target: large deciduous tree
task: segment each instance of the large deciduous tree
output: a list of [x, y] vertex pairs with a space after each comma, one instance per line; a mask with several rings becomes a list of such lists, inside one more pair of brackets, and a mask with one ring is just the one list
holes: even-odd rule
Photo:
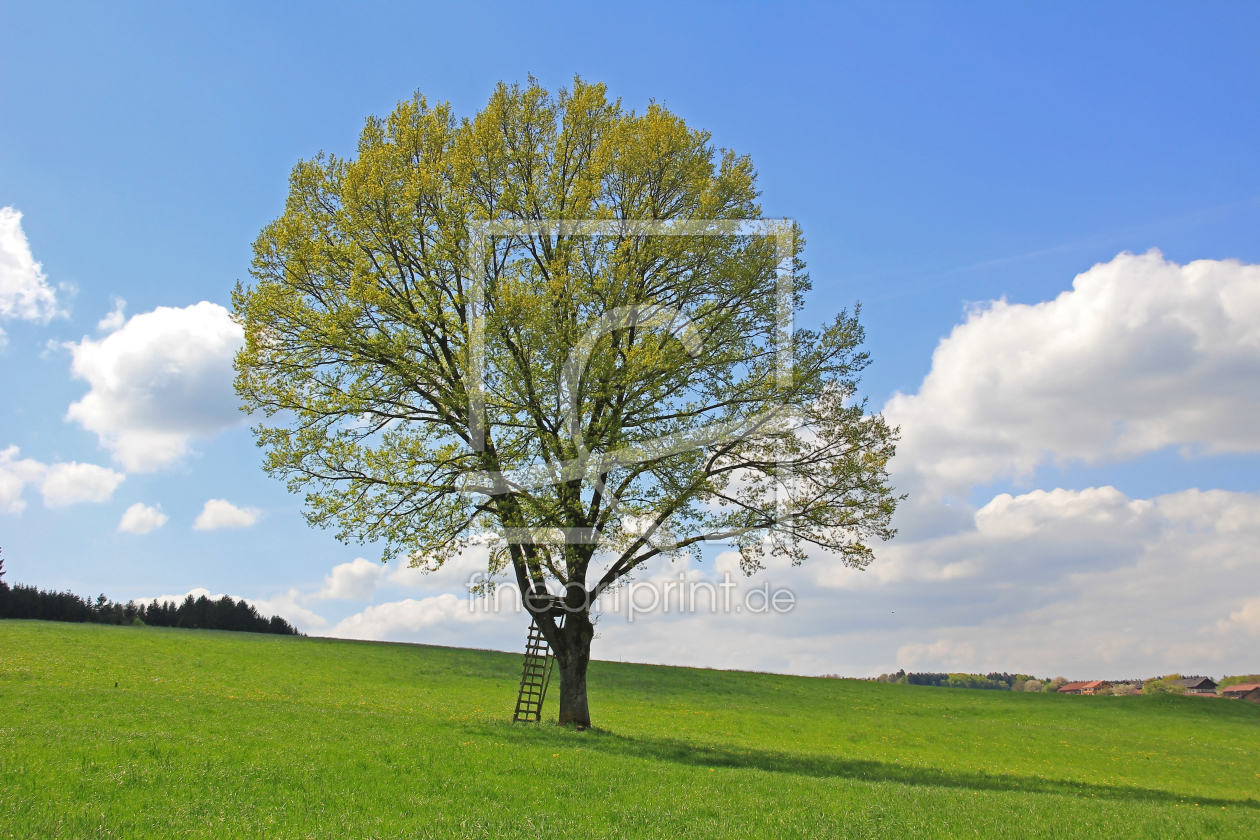
[[237, 359], [237, 389], [247, 409], [269, 418], [255, 429], [268, 471], [305, 495], [310, 523], [337, 527], [339, 539], [380, 542], [386, 553], [434, 568], [479, 539], [491, 542], [490, 574], [510, 570], [558, 660], [561, 722], [590, 725], [585, 681], [593, 632], [589, 609], [595, 597], [654, 557], [679, 555], [706, 541], [733, 541], [749, 574], [760, 568], [766, 551], [801, 562], [812, 547], [856, 568], [871, 561], [870, 539], [888, 539], [895, 503], [885, 471], [896, 433], [855, 398], [856, 376], [867, 363], [856, 310], [813, 330], [785, 329], [809, 287], [793, 225], [762, 226], [753, 166], [657, 104], [638, 114], [607, 98], [604, 87], [575, 80], [571, 91], [501, 85], [474, 118], [457, 120], [447, 104], [430, 107], [420, 95], [364, 127], [355, 159], [321, 155], [294, 167], [285, 212], [256, 239], [252, 287], [237, 286], [233, 303], [247, 340]]

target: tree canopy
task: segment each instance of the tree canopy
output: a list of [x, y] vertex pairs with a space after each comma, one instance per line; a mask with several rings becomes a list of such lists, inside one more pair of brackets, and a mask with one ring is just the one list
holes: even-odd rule
[[321, 154], [294, 167], [284, 213], [257, 237], [251, 287], [237, 284], [233, 305], [247, 337], [236, 363], [244, 407], [268, 418], [255, 428], [267, 471], [306, 495], [308, 520], [349, 540], [380, 543], [384, 555], [435, 568], [479, 539], [491, 542], [490, 573], [510, 572], [527, 596], [554, 582], [564, 589], [561, 603], [525, 598], [560, 661], [562, 722], [588, 723], [584, 675], [593, 633], [588, 611], [593, 598], [653, 557], [678, 555], [707, 540], [734, 542], [748, 574], [762, 567], [766, 551], [803, 561], [811, 547], [858, 568], [871, 562], [870, 540], [888, 538], [896, 501], [885, 471], [896, 433], [856, 398], [857, 376], [868, 362], [856, 308], [814, 329], [789, 329], [811, 284], [801, 257], [804, 240], [795, 224], [763, 220], [751, 159], [714, 147], [709, 136], [655, 103], [639, 114], [608, 98], [605, 87], [576, 79], [570, 91], [500, 84], [482, 111], [465, 120], [418, 94], [385, 117], [368, 119], [353, 159]]

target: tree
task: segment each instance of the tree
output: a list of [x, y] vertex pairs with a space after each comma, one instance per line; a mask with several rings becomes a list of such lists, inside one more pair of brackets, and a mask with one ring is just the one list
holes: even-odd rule
[[1181, 683], [1181, 674], [1171, 674], [1163, 677], [1144, 681], [1142, 685], [1141, 694], [1146, 695], [1169, 694], [1184, 694], [1184, 687]]
[[247, 336], [235, 366], [243, 406], [268, 418], [255, 428], [266, 470], [306, 496], [306, 518], [347, 541], [379, 542], [384, 554], [434, 569], [479, 539], [490, 543], [489, 573], [510, 572], [558, 660], [561, 722], [589, 725], [586, 685], [594, 598], [656, 556], [679, 557], [704, 541], [732, 540], [748, 574], [761, 568], [765, 550], [801, 562], [813, 546], [859, 569], [871, 561], [870, 540], [889, 538], [896, 499], [886, 480], [897, 432], [855, 398], [857, 376], [868, 362], [856, 309], [815, 330], [784, 330], [808, 288], [797, 228], [743, 223], [762, 218], [751, 160], [713, 147], [709, 137], [655, 103], [637, 114], [608, 99], [604, 87], [575, 80], [572, 91], [499, 85], [482, 112], [458, 121], [446, 103], [431, 108], [419, 93], [383, 119], [368, 119], [353, 160], [323, 154], [294, 167], [284, 214], [260, 232], [249, 287], [236, 285], [233, 309]]
[[[1217, 686], [1217, 693], [1220, 694], [1223, 689], [1239, 684], [1250, 683], [1260, 683], [1260, 674], [1224, 676]], [[0, 564], [1, 569], [3, 564]]]

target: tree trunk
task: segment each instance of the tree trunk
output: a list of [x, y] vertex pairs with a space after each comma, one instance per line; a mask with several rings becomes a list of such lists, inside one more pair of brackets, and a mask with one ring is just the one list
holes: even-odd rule
[[573, 724], [580, 728], [590, 727], [590, 717], [587, 694], [587, 671], [590, 659], [590, 651], [594, 628], [587, 613], [583, 611], [567, 614], [565, 625], [559, 632], [564, 644], [556, 649], [556, 657], [560, 678], [560, 700], [559, 721], [561, 725]]

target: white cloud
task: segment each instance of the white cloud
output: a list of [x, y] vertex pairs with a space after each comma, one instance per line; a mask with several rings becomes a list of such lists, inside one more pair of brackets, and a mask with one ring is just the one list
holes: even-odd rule
[[126, 301], [120, 298], [114, 298], [114, 309], [97, 323], [97, 329], [106, 332], [113, 332], [121, 328], [125, 322], [125, 311]]
[[1227, 620], [1221, 620], [1218, 624], [1218, 628], [1222, 634], [1232, 634], [1240, 631], [1248, 633], [1254, 636], [1260, 636], [1260, 596], [1249, 600], [1243, 604], [1241, 609], [1230, 614]]
[[[333, 637], [359, 639], [396, 639], [428, 630], [438, 630], [443, 641], [449, 638], [453, 628], [458, 639], [458, 627], [486, 622], [503, 623], [511, 620], [511, 613], [496, 613], [470, 609], [468, 598], [446, 593], [420, 600], [409, 599], [372, 606], [340, 622], [325, 634]], [[520, 624], [522, 618], [517, 614], [514, 623]]]
[[[1242, 666], [1254, 641], [1246, 638], [1249, 596], [1260, 594], [1260, 561], [1254, 551], [1259, 537], [1260, 495], [1190, 490], [1145, 500], [1131, 500], [1112, 488], [1093, 488], [1082, 491], [1035, 492], [1015, 497], [1003, 495], [977, 513], [975, 530], [886, 547], [872, 568], [876, 585], [861, 590], [874, 606], [897, 605], [898, 620], [880, 623], [901, 625], [907, 638], [888, 665], [925, 670], [1029, 670], [1043, 675], [1065, 672], [1115, 677]], [[942, 582], [930, 572], [959, 561], [972, 566], [968, 579]], [[916, 578], [886, 574], [882, 568], [916, 556], [924, 558]]]
[[1077, 277], [1071, 290], [1033, 307], [999, 301], [975, 309], [939, 346], [918, 394], [893, 396], [884, 413], [903, 429], [893, 480], [912, 496], [898, 513], [899, 538], [877, 548], [877, 561], [863, 574], [824, 562], [812, 564], [801, 584], [806, 612], [813, 596], [840, 590], [835, 602], [854, 619], [822, 621], [818, 628], [834, 645], [881, 656], [877, 668], [1008, 670], [1128, 676], [1240, 662], [1260, 603], [1260, 581], [1254, 548], [1260, 544], [1260, 502], [1250, 494], [1189, 490], [1147, 500], [1131, 499], [1111, 487], [1001, 494], [978, 510], [962, 501], [975, 486], [1001, 478], [1033, 482], [1041, 464], [1114, 462], [1177, 445], [1187, 455], [1260, 451], [1260, 297], [1260, 267], [1208, 260], [1178, 266], [1154, 252], [1138, 256], [1124, 254]]
[[116, 488], [126, 478], [123, 474], [95, 465], [72, 462], [47, 465], [32, 459], [18, 459], [19, 449], [15, 445], [0, 451], [0, 513], [20, 514], [26, 506], [21, 494], [27, 484], [38, 486], [42, 493], [46, 507], [53, 508], [87, 502], [101, 503], [108, 500]]
[[[1204, 260], [1179, 267], [1154, 254], [1121, 256], [1078, 277], [1072, 290], [1036, 307], [996, 302], [973, 312], [938, 348], [919, 393], [893, 397], [886, 412], [904, 431], [894, 473], [897, 486], [914, 494], [898, 515], [899, 537], [876, 547], [876, 562], [860, 573], [819, 554], [798, 568], [774, 559], [753, 580], [738, 578], [741, 590], [767, 583], [794, 591], [798, 605], [787, 615], [656, 612], [627, 623], [624, 614], [603, 616], [592, 654], [598, 658], [805, 673], [875, 674], [901, 667], [923, 670], [1014, 671], [1084, 678], [1133, 678], [1174, 671], [1237, 673], [1251, 667], [1260, 618], [1260, 494], [1191, 489], [1150, 498], [1132, 498], [1114, 487], [1048, 488], [993, 495], [986, 505], [964, 503], [977, 485], [1005, 477], [1034, 482], [1044, 463], [1115, 461], [1174, 446], [1196, 453], [1260, 452], [1260, 267]], [[485, 569], [485, 548], [478, 545], [436, 572], [395, 568], [374, 580], [382, 601], [332, 626], [328, 635], [520, 650], [529, 621], [523, 611], [469, 612], [465, 586], [471, 573]], [[641, 581], [716, 579], [737, 565], [728, 551], [708, 561], [655, 562], [636, 576]], [[312, 602], [317, 595], [370, 584], [352, 579], [354, 563], [338, 566], [315, 595], [292, 594], [295, 601]], [[390, 586], [418, 590], [414, 597], [398, 601]]]
[[321, 616], [308, 609], [303, 603], [308, 599], [295, 589], [291, 589], [270, 599], [249, 599], [249, 603], [255, 607], [261, 614], [269, 616], [279, 615], [303, 632], [308, 632], [326, 627], [328, 622]]
[[[55, 291], [48, 284], [40, 263], [34, 260], [29, 244], [21, 225], [22, 214], [11, 207], [2, 207], [0, 211], [0, 319], [20, 319], [45, 323], [58, 314]], [[4, 333], [0, 330], [0, 346], [4, 341]]]
[[451, 558], [442, 566], [435, 568], [425, 563], [412, 567], [405, 558], [386, 575], [388, 582], [403, 588], [430, 591], [455, 591], [466, 593], [473, 576], [479, 572], [484, 574], [487, 568], [488, 548], [484, 543], [475, 543], [459, 554]]
[[1072, 288], [1053, 300], [1030, 306], [997, 301], [973, 310], [936, 349], [931, 370], [916, 395], [894, 395], [884, 414], [903, 431], [895, 466], [903, 486], [932, 495], [962, 495], [969, 487], [998, 478], [1029, 478], [1041, 463], [1077, 460], [1090, 463], [1127, 458], [1175, 445], [1200, 453], [1260, 452], [1260, 325], [1260, 266], [1202, 259], [1180, 267], [1154, 251], [1141, 255], [1123, 254], [1076, 277]]
[[168, 521], [168, 517], [161, 511], [160, 506], [148, 506], [138, 502], [128, 508], [124, 513], [118, 526], [118, 531], [142, 535], [161, 527]]
[[[1253, 657], [1254, 633], [1260, 629], [1260, 560], [1255, 553], [1260, 527], [1238, 528], [1236, 514], [1243, 508], [1252, 517], [1260, 515], [1260, 495], [1190, 490], [1151, 499], [1157, 527], [1143, 535], [1131, 534], [1123, 557], [1114, 548], [1093, 563], [1067, 563], [1052, 571], [1032, 579], [1016, 565], [987, 564], [984, 576], [964, 592], [942, 592], [941, 597], [972, 611], [979, 620], [961, 621], [952, 626], [922, 629], [942, 647], [938, 657], [921, 643], [907, 645], [900, 650], [897, 664], [984, 670], [1025, 667], [1042, 674], [1072, 671], [1073, 675], [1142, 676], [1181, 670], [1218, 672], [1244, 666]], [[1044, 552], [1071, 555], [1076, 536], [1069, 521], [1042, 532], [1037, 545]], [[1024, 555], [1016, 545], [1011, 553]]]
[[258, 508], [240, 508], [223, 499], [211, 499], [206, 502], [201, 512], [196, 519], [193, 526], [195, 530], [212, 530], [230, 528], [246, 528], [255, 524], [262, 514]]
[[[171, 464], [187, 454], [192, 439], [206, 437], [243, 422], [232, 387], [232, 359], [243, 342], [243, 332], [221, 305], [205, 302], [181, 309], [164, 307], [130, 318], [123, 326], [100, 340], [85, 337], [79, 343], [67, 345], [73, 354], [72, 373], [90, 384], [90, 392], [69, 407], [67, 417], [93, 432], [118, 462], [131, 471], [149, 471]], [[108, 317], [101, 323], [108, 328], [112, 323]]]
[[155, 600], [161, 603], [171, 602], [178, 605], [184, 601], [186, 597], [191, 596], [196, 600], [203, 596], [211, 600], [218, 600], [225, 596], [222, 593], [218, 594], [213, 594], [207, 589], [200, 587], [196, 587], [182, 594], [172, 594], [141, 598], [136, 599], [137, 603], [143, 603], [148, 604]]
[[[1260, 622], [1260, 494], [1189, 490], [1145, 500], [1131, 499], [1111, 487], [1001, 495], [974, 515], [967, 531], [878, 547], [876, 562], [865, 572], [843, 568], [832, 559], [817, 555], [798, 568], [778, 562], [750, 580], [739, 579], [740, 591], [768, 582], [796, 593], [798, 605], [787, 615], [655, 613], [628, 624], [623, 616], [604, 616], [593, 656], [635, 661], [818, 674], [874, 675], [901, 667], [923, 671], [1022, 671], [1051, 676], [1122, 678], [1180, 671], [1219, 673], [1248, 668]], [[640, 577], [650, 581], [682, 571], [709, 577], [733, 564], [725, 553], [703, 567], [663, 566]]]
[[[595, 658], [814, 674], [872, 675], [902, 667], [915, 670], [1022, 671], [1048, 676], [1137, 677], [1182, 670], [1214, 673], [1245, 668], [1260, 627], [1260, 494], [1189, 490], [1150, 499], [1132, 499], [1113, 487], [1001, 494], [972, 514], [964, 531], [878, 546], [876, 562], [865, 572], [848, 569], [827, 556], [815, 556], [798, 568], [777, 559], [751, 580], [740, 576], [733, 551], [704, 561], [656, 562], [635, 576], [639, 583], [718, 581], [726, 571], [738, 585], [731, 602], [738, 607], [752, 587], [789, 588], [797, 597], [796, 607], [788, 614], [709, 613], [703, 592], [696, 612], [655, 610], [628, 623], [624, 612], [606, 612], [598, 625]], [[507, 596], [497, 612], [470, 608], [463, 576], [485, 558], [475, 549], [454, 564], [461, 576], [440, 581], [401, 569], [385, 575], [380, 584], [425, 585], [433, 594], [372, 605], [320, 632], [335, 637], [406, 641], [515, 650], [521, 647], [529, 617]], [[327, 575], [322, 592], [334, 591], [338, 573]], [[293, 591], [292, 600], [298, 607], [316, 599]]]
[[[803, 673], [875, 674], [901, 667], [917, 670], [1020, 670], [1045, 676], [1130, 677], [1184, 670], [1214, 673], [1244, 667], [1254, 645], [1260, 602], [1260, 494], [1192, 490], [1148, 499], [1131, 499], [1112, 487], [1002, 494], [972, 514], [966, 531], [880, 546], [875, 564], [865, 573], [848, 569], [821, 555], [798, 567], [776, 560], [751, 580], [734, 573], [733, 604], [741, 604], [748, 590], [765, 584], [794, 591], [798, 605], [788, 614], [709, 613], [703, 593], [696, 613], [655, 610], [628, 623], [624, 612], [606, 612], [597, 626], [596, 658]], [[445, 580], [398, 569], [390, 572], [362, 558], [334, 567], [319, 590], [306, 595], [296, 589], [267, 602], [254, 601], [306, 629], [331, 636], [518, 650], [529, 619], [509, 595], [497, 611], [486, 611], [480, 600], [471, 609], [464, 586], [467, 572], [484, 562], [484, 550], [472, 549], [451, 565], [460, 573]], [[338, 595], [361, 597], [379, 592], [385, 584], [425, 587], [426, 595], [372, 605], [332, 625], [309, 610], [315, 602]], [[723, 573], [738, 570], [733, 552], [704, 561], [656, 562], [635, 577], [641, 582], [720, 580]]]
[[4, 450], [0, 450], [0, 512], [12, 514], [22, 513], [26, 505], [21, 495], [26, 484], [38, 482], [46, 470], [45, 465], [32, 459], [18, 460], [19, 447], [11, 446]]
[[71, 462], [54, 464], [47, 469], [40, 487], [47, 507], [60, 507], [78, 503], [107, 501], [126, 476], [110, 469], [95, 465]]
[[379, 583], [386, 573], [387, 567], [379, 562], [375, 563], [364, 558], [356, 558], [353, 562], [336, 565], [325, 578], [322, 588], [310, 597], [314, 600], [340, 599], [365, 601], [371, 599], [375, 592]]

